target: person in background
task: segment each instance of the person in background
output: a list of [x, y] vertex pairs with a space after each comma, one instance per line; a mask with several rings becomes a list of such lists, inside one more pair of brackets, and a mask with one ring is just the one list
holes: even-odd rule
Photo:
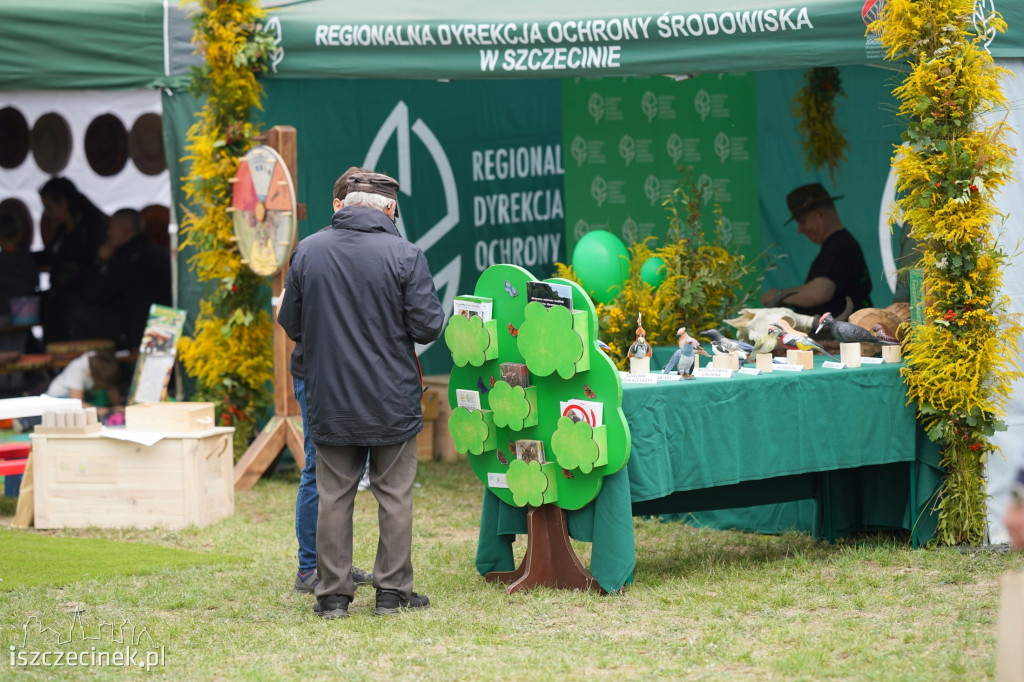
[[82, 304], [87, 284], [95, 272], [95, 262], [97, 251], [104, 242], [108, 223], [108, 217], [79, 191], [71, 181], [62, 177], [53, 177], [39, 189], [46, 218], [54, 229], [54, 233], [43, 251], [33, 253], [40, 268], [49, 268], [49, 289], [43, 293], [41, 315], [45, 343], [70, 340], [70, 321], [72, 310]]
[[139, 211], [124, 207], [110, 217], [106, 241], [97, 249], [93, 277], [87, 282], [83, 302], [72, 311], [70, 323], [71, 337], [81, 339], [106, 338], [114, 341], [118, 350], [137, 350], [143, 337], [152, 304], [172, 305], [170, 254], [148, 237], [144, 230], [144, 221]]
[[112, 350], [101, 350], [87, 352], [71, 361], [52, 381], [46, 391], [47, 396], [59, 398], [76, 398], [83, 401], [83, 407], [93, 406], [87, 401], [100, 390], [105, 392], [107, 405], [96, 405], [99, 416], [104, 416], [112, 412], [119, 412], [123, 409], [120, 392], [120, 368]]
[[1019, 458], [1019, 462], [1011, 489], [1010, 500], [1004, 514], [1003, 521], [1010, 536], [1011, 546], [1018, 550], [1024, 549], [1024, 451]]
[[306, 237], [294, 251], [278, 318], [289, 338], [302, 340], [311, 436], [317, 448], [317, 485], [320, 498], [317, 532], [318, 583], [314, 613], [328, 619], [347, 617], [355, 589], [351, 575], [354, 502], [366, 447], [370, 447], [370, 488], [379, 504], [379, 538], [373, 581], [376, 591], [375, 615], [386, 616], [430, 606], [428, 597], [413, 592], [412, 539], [412, 492], [417, 465], [416, 434], [422, 430], [422, 383], [414, 346], [437, 340], [445, 319], [423, 251], [400, 236], [396, 227], [398, 184], [393, 178], [378, 173], [356, 173], [350, 177], [344, 207], [337, 198], [330, 228]]
[[[296, 498], [295, 521], [295, 531], [298, 544], [298, 569], [293, 588], [298, 592], [313, 593], [320, 581], [316, 574], [317, 562], [316, 534], [317, 530], [319, 497], [317, 489], [316, 464], [316, 449], [311, 436], [308, 419], [303, 358], [303, 346], [301, 338], [297, 338], [290, 359], [290, 369], [293, 379], [294, 396], [299, 405], [302, 418], [305, 461], [301, 474]], [[336, 181], [333, 190], [334, 201], [343, 203], [347, 192], [348, 178], [360, 172], [373, 172], [363, 168], [351, 167]], [[355, 586], [372, 583], [373, 575], [352, 565], [350, 572]]]
[[761, 301], [765, 307], [786, 306], [798, 313], [818, 316], [828, 311], [837, 317], [845, 310], [847, 296], [852, 300], [854, 310], [871, 306], [870, 292], [872, 287], [870, 273], [860, 245], [843, 225], [833, 203], [842, 196], [831, 196], [820, 183], [813, 183], [796, 188], [786, 197], [791, 217], [786, 223], [797, 221], [798, 231], [821, 248], [810, 267], [804, 284], [786, 289], [771, 289], [763, 294]]
[[10, 298], [33, 295], [36, 291], [39, 277], [39, 269], [31, 253], [20, 248], [19, 243], [22, 237], [22, 231], [14, 215], [6, 211], [0, 211], [0, 324], [10, 324], [12, 312], [10, 306]]

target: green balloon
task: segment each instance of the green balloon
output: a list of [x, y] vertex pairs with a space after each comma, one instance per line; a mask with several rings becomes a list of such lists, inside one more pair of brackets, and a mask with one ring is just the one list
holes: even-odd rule
[[614, 300], [628, 276], [629, 268], [629, 256], [627, 248], [620, 238], [607, 230], [597, 230], [585, 234], [577, 243], [572, 256], [571, 264], [588, 294], [594, 302], [608, 304]]
[[645, 261], [641, 268], [641, 279], [655, 289], [659, 287], [666, 277], [666, 265], [664, 260], [657, 256], [652, 256]]

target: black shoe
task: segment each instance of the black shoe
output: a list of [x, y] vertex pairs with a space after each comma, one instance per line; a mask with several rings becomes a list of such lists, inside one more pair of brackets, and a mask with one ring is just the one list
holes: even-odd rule
[[396, 592], [378, 589], [376, 595], [376, 604], [375, 615], [379, 616], [396, 615], [403, 609], [424, 609], [429, 607], [429, 598], [424, 595], [420, 595], [414, 592], [411, 595], [410, 599], [405, 600]]
[[328, 595], [318, 599], [317, 603], [313, 606], [313, 612], [320, 617], [326, 619], [348, 618], [348, 607], [351, 602], [351, 598], [345, 595], [337, 595]]
[[367, 572], [354, 566], [352, 566], [350, 570], [350, 574], [356, 586], [372, 584], [373, 578], [374, 577], [372, 572]]

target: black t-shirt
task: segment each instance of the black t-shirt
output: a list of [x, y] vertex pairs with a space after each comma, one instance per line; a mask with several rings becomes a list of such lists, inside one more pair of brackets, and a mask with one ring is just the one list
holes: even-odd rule
[[812, 263], [805, 282], [821, 277], [826, 277], [834, 283], [836, 288], [832, 299], [826, 303], [813, 307], [794, 307], [795, 311], [803, 314], [818, 315], [827, 311], [837, 315], [845, 309], [847, 295], [852, 299], [855, 310], [872, 306], [870, 295], [872, 285], [869, 271], [861, 249], [857, 241], [848, 230], [842, 229], [829, 236], [822, 245], [818, 255]]

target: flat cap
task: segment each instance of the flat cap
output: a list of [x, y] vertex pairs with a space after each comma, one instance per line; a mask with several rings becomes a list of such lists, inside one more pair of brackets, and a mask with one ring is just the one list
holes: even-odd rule
[[367, 172], [353, 174], [348, 181], [348, 193], [357, 192], [362, 192], [381, 195], [394, 200], [398, 198], [399, 183], [394, 179], [384, 174]]

